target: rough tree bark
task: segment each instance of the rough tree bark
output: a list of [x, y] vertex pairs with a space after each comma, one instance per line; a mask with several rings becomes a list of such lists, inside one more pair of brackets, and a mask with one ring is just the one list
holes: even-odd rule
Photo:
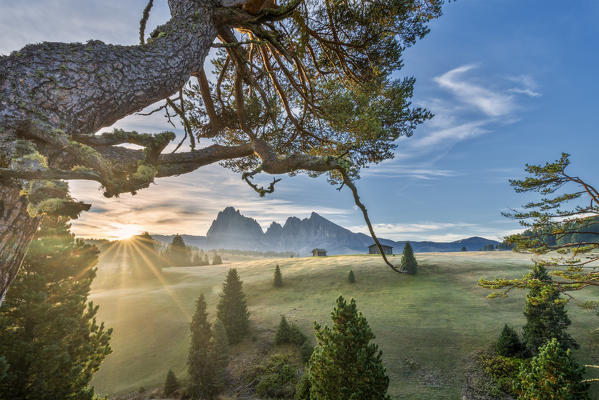
[[[215, 10], [223, 3], [217, 0], [169, 0], [172, 19], [160, 28], [155, 38], [145, 45], [133, 46], [108, 45], [98, 41], [91, 41], [84, 44], [47, 43], [26, 46], [21, 50], [0, 58], [0, 168], [9, 169], [24, 139], [50, 143], [61, 135], [91, 135], [101, 128], [109, 126], [124, 117], [175, 93], [186, 83], [193, 71], [200, 69], [216, 36], [214, 17]], [[25, 252], [38, 225], [39, 217], [28, 215], [26, 199], [21, 198], [20, 190], [25, 182], [5, 176], [0, 180], [0, 302], [19, 268]], [[61, 156], [59, 148], [53, 150], [58, 155], [48, 159], [49, 167], [59, 167], [61, 160], [68, 159], [68, 154]]]

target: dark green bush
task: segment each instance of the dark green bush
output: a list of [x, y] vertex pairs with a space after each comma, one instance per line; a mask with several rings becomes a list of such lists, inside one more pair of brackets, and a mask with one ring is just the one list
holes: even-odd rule
[[296, 371], [296, 367], [292, 364], [289, 355], [275, 353], [262, 364], [257, 367], [254, 372], [257, 382], [255, 389], [258, 396], [266, 398], [283, 399], [293, 399], [295, 392], [295, 388], [298, 380]]
[[520, 356], [524, 351], [524, 346], [521, 341], [516, 331], [512, 328], [506, 324], [505, 324], [503, 329], [496, 343], [496, 351], [500, 356], [509, 357]]

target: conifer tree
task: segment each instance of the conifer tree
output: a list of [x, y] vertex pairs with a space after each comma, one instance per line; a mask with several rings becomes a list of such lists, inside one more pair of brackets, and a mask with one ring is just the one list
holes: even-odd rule
[[356, 282], [355, 276], [353, 270], [350, 270], [349, 274], [348, 275], [348, 281], [351, 285], [352, 284]]
[[210, 386], [212, 370], [213, 366], [211, 364], [208, 356], [209, 344], [211, 336], [211, 327], [207, 319], [205, 296], [202, 293], [197, 300], [195, 310], [190, 327], [191, 333], [191, 343], [188, 358], [188, 370], [190, 379], [189, 392], [192, 399], [199, 399], [207, 396], [210, 391]]
[[277, 264], [274, 272], [274, 276], [273, 283], [274, 287], [282, 287], [283, 285], [282, 275], [280, 269], [279, 265]]
[[505, 324], [503, 329], [496, 343], [496, 351], [499, 355], [507, 357], [512, 357], [521, 355], [524, 349], [524, 347], [516, 331], [512, 328], [506, 324]]
[[526, 347], [531, 354], [537, 354], [538, 348], [546, 343], [555, 337], [564, 349], [571, 348], [578, 348], [576, 341], [565, 331], [571, 323], [565, 308], [565, 303], [561, 297], [560, 293], [551, 285], [552, 278], [544, 267], [540, 265], [535, 265], [533, 271], [528, 275], [527, 281], [536, 283], [529, 291], [526, 298], [526, 304], [524, 312], [527, 322], [523, 329], [523, 336]]
[[417, 262], [414, 256], [412, 247], [410, 243], [406, 241], [405, 247], [404, 245], [403, 255], [400, 268], [402, 271], [412, 275], [417, 273]]
[[176, 391], [179, 387], [179, 383], [174, 373], [170, 368], [169, 370], [166, 377], [163, 391], [165, 396], [169, 396], [175, 393]]
[[213, 265], [219, 265], [223, 263], [222, 260], [221, 256], [217, 254], [215, 254], [213, 258]]
[[109, 343], [112, 330], [96, 322], [98, 307], [87, 301], [91, 284], [95, 276], [98, 253], [96, 247], [75, 239], [65, 218], [46, 216], [37, 232], [22, 266], [9, 290], [0, 310], [0, 400], [23, 400], [28, 399], [45, 400], [66, 399], [91, 400], [94, 396], [94, 389], [90, 385], [91, 379], [106, 356], [112, 352]]
[[382, 400], [391, 399], [386, 393], [390, 382], [382, 363], [382, 353], [374, 343], [370, 343], [375, 337], [363, 315], [357, 311], [355, 300], [351, 300], [349, 305], [341, 295], [337, 300], [337, 305], [332, 313], [333, 327], [323, 327], [315, 322], [315, 331], [317, 343], [309, 363], [310, 385], [310, 398], [316, 399], [339, 400]]
[[278, 345], [286, 343], [289, 343], [290, 331], [290, 327], [285, 317], [286, 316], [282, 316], [277, 331], [275, 335], [275, 344]]
[[212, 336], [209, 343], [208, 356], [209, 362], [212, 366], [211, 375], [207, 387], [206, 397], [213, 398], [220, 393], [221, 393], [225, 386], [226, 374], [226, 370], [229, 363], [229, 355], [230, 353], [229, 344], [225, 327], [221, 321], [217, 319], [212, 326]]
[[249, 314], [247, 310], [247, 306], [245, 296], [242, 290], [242, 283], [236, 269], [230, 269], [223, 285], [223, 289], [219, 303], [217, 307], [217, 317], [224, 325], [229, 339], [229, 343], [234, 344], [240, 342], [247, 333], [249, 329]]
[[203, 261], [203, 265], [210, 265], [208, 254], [205, 254], [204, 257]]
[[186, 266], [191, 263], [190, 250], [186, 245], [181, 235], [177, 234], [173, 238], [166, 251], [165, 255], [169, 261], [172, 266]]
[[554, 338], [539, 348], [539, 353], [531, 361], [529, 366], [523, 365], [519, 374], [518, 399], [523, 400], [586, 400], [590, 399], [588, 392], [589, 384], [583, 381], [584, 369], [575, 362], [571, 354], [571, 349], [565, 350], [558, 340]]

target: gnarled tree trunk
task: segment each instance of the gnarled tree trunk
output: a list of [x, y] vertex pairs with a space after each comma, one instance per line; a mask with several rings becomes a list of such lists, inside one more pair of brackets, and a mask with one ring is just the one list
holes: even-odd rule
[[11, 182], [0, 182], [0, 289], [1, 287], [0, 304], [4, 298], [5, 293], [10, 283], [16, 275], [21, 264], [22, 260], [38, 226], [39, 217], [31, 217], [27, 210], [27, 203], [20, 194], [20, 187]]
[[[0, 58], [0, 168], [10, 168], [25, 138], [46, 147], [52, 136], [61, 133], [69, 135], [91, 135], [102, 127], [109, 126], [126, 116], [177, 92], [186, 82], [194, 71], [201, 69], [216, 34], [214, 12], [219, 5], [231, 3], [217, 0], [169, 0], [172, 19], [160, 28], [149, 44], [134, 46], [120, 46], [91, 41], [85, 44], [45, 43], [27, 46], [21, 50]], [[19, 195], [25, 181], [3, 177], [0, 182], [0, 304], [10, 283], [16, 274], [39, 221], [39, 217], [31, 217], [27, 211], [27, 201]], [[47, 160], [52, 168], [69, 155], [61, 155], [61, 148], [49, 149], [53, 156]]]

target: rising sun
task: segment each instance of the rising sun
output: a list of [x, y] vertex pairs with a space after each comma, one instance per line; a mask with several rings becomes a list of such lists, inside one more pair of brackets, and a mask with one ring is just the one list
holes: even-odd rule
[[138, 225], [132, 224], [123, 224], [117, 223], [112, 225], [112, 229], [106, 230], [106, 236], [111, 239], [116, 240], [123, 240], [130, 239], [132, 236], [142, 234], [142, 227]]

